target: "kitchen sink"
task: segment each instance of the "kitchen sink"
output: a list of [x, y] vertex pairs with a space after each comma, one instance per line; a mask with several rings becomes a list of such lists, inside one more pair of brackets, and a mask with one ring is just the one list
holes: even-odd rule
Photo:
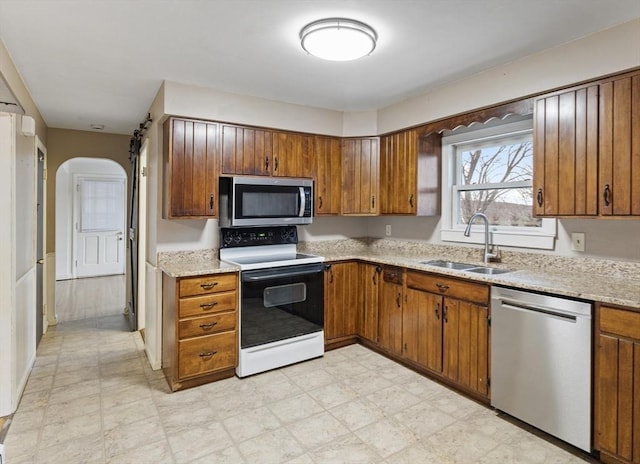
[[477, 265], [465, 263], [449, 261], [441, 260], [433, 260], [429, 261], [422, 261], [419, 263], [437, 267], [444, 268], [459, 270], [467, 270], [473, 268], [477, 268]]
[[512, 272], [510, 269], [497, 268], [487, 267], [474, 267], [472, 268], [463, 269], [466, 271], [480, 274], [490, 275], [507, 273]]

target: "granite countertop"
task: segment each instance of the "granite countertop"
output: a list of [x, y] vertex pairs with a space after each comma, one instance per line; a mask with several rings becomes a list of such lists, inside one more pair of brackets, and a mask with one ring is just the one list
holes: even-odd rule
[[[479, 249], [437, 245], [391, 240], [350, 239], [341, 241], [323, 242], [307, 242], [299, 244], [298, 251], [323, 256], [326, 261], [360, 260], [385, 265], [392, 265], [495, 285], [501, 285], [586, 300], [629, 307], [640, 311], [640, 263], [554, 256], [515, 252], [503, 252], [503, 264], [489, 263], [490, 267], [510, 268], [511, 272], [494, 275], [487, 275], [431, 266], [421, 262], [440, 259], [467, 263], [482, 266]], [[219, 262], [217, 250], [197, 250], [193, 251], [159, 253], [157, 266], [171, 277], [183, 277], [239, 271], [238, 267]]]
[[[326, 261], [361, 260], [379, 264], [400, 266], [405, 268], [461, 278], [468, 280], [487, 283], [493, 285], [501, 285], [534, 291], [550, 293], [563, 296], [629, 307], [640, 310], [640, 280], [634, 280], [624, 277], [618, 277], [596, 276], [590, 273], [581, 272], [553, 271], [546, 269], [517, 268], [510, 265], [489, 263], [490, 267], [510, 268], [511, 272], [494, 275], [485, 275], [459, 270], [436, 267], [421, 263], [423, 261], [443, 259], [438, 255], [424, 256], [402, 256], [392, 253], [364, 251], [350, 255], [326, 253], [322, 254]], [[466, 263], [483, 266], [483, 262], [466, 260]]]
[[174, 278], [204, 275], [233, 272], [238, 272], [240, 267], [221, 262], [217, 257], [218, 255], [217, 250], [196, 250], [192, 251], [172, 252], [158, 253], [158, 267], [161, 271]]

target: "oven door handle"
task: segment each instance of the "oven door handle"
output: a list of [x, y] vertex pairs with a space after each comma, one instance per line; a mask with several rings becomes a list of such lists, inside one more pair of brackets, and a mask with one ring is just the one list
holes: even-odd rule
[[242, 282], [252, 282], [270, 280], [281, 278], [295, 277], [300, 276], [319, 273], [324, 272], [322, 268], [317, 269], [303, 270], [298, 270], [289, 272], [275, 273], [271, 272], [264, 274], [250, 275], [246, 275], [246, 272], [242, 274]]

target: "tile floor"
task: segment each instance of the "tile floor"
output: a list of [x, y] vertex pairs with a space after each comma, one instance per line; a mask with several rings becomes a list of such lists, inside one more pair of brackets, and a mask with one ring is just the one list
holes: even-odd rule
[[118, 315], [63, 323], [49, 329], [39, 347], [36, 363], [5, 441], [8, 464], [39, 463], [134, 463], [138, 464], [183, 463], [204, 464], [253, 463], [389, 463], [465, 463], [582, 463], [581, 459], [497, 417], [496, 413], [357, 344], [329, 352], [322, 358], [243, 379], [233, 378], [171, 394], [161, 372], [150, 370], [139, 333], [127, 332], [125, 317]]
[[56, 281], [55, 297], [56, 315], [59, 322], [64, 322], [90, 318], [122, 314], [126, 308], [125, 297], [125, 275], [115, 275], [111, 276]]

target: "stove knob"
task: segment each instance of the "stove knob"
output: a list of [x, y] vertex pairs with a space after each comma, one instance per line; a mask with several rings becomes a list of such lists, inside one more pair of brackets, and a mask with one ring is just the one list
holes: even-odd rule
[[234, 240], [236, 244], [239, 244], [241, 242], [242, 238], [240, 234], [241, 233], [236, 233], [235, 237], [234, 235]]
[[233, 240], [233, 238], [230, 232], [228, 232], [223, 235], [223, 240], [226, 245], [231, 244]]

